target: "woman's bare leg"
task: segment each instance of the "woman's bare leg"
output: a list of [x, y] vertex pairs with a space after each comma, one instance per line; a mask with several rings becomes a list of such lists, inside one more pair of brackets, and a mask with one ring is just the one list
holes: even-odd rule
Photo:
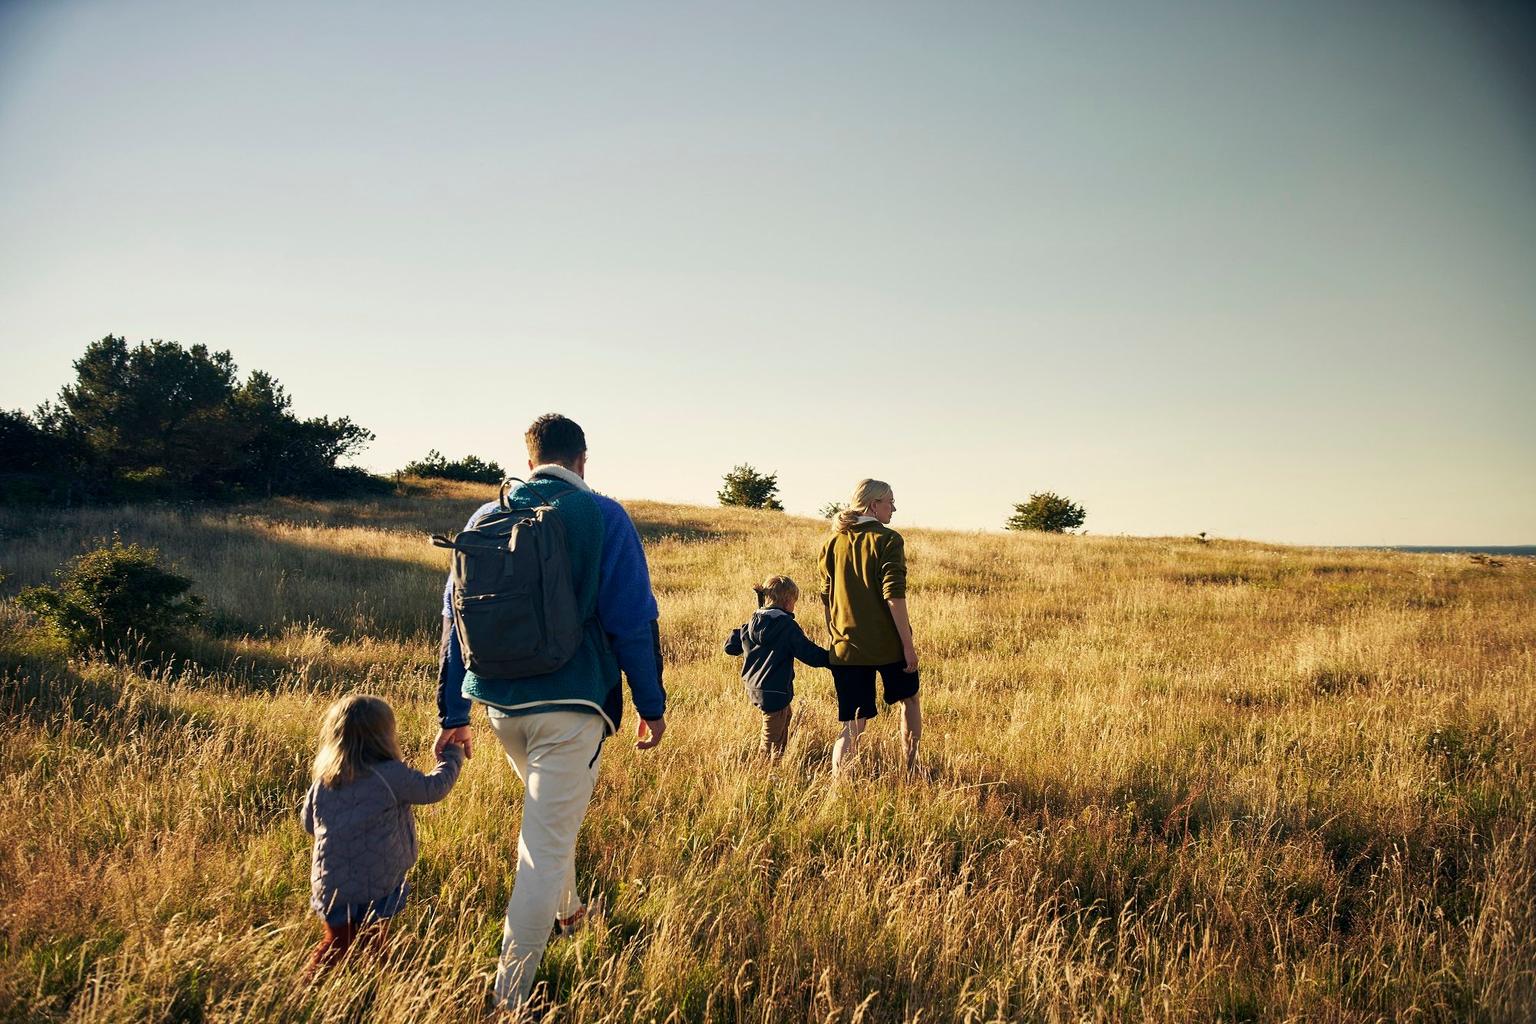
[[867, 719], [855, 719], [842, 723], [842, 732], [834, 745], [833, 754], [833, 772], [835, 776], [845, 761], [850, 761], [858, 754], [860, 738], [867, 724]]
[[922, 731], [922, 719], [919, 695], [914, 695], [902, 701], [902, 712], [900, 722], [900, 730], [907, 771], [912, 771], [916, 766], [918, 747]]

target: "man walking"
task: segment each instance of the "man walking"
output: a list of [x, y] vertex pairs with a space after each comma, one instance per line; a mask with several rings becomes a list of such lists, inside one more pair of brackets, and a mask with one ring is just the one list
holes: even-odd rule
[[[472, 755], [470, 720], [472, 702], [486, 705], [490, 725], [525, 788], [516, 877], [507, 909], [494, 993], [497, 1004], [514, 1011], [526, 1005], [553, 926], [572, 931], [587, 913], [575, 890], [575, 845], [594, 788], [602, 742], [618, 729], [623, 704], [620, 669], [627, 678], [638, 715], [637, 749], [657, 747], [665, 732], [665, 693], [662, 683], [657, 608], [639, 535], [622, 505], [592, 491], [585, 480], [587, 449], [582, 428], [564, 416], [549, 413], [536, 419], [525, 434], [530, 478], [507, 496], [512, 507], [552, 506], [563, 527], [577, 609], [584, 626], [579, 646], [567, 662], [550, 673], [513, 679], [486, 678], [467, 670], [455, 620], [453, 576], [445, 589], [438, 701], [440, 727], [436, 750], [456, 742]], [[470, 517], [466, 532], [499, 506], [491, 501]]]

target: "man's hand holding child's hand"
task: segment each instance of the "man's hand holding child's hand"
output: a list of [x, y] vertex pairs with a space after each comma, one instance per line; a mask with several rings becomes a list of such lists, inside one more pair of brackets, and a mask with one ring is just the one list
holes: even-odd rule
[[470, 726], [466, 725], [449, 729], [441, 729], [434, 745], [434, 755], [440, 759], [446, 746], [451, 745], [462, 746], [465, 759], [472, 758], [472, 730]]

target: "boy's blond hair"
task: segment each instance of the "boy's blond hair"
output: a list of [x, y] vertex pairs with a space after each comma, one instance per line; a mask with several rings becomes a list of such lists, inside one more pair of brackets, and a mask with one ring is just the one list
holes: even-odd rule
[[753, 588], [759, 598], [759, 603], [772, 607], [781, 607], [787, 602], [798, 598], [799, 588], [792, 578], [785, 575], [774, 575], [765, 580], [762, 584]]
[[338, 788], [353, 781], [373, 763], [403, 759], [398, 743], [395, 717], [388, 703], [380, 697], [366, 694], [351, 694], [333, 703], [327, 710], [320, 725], [318, 746], [312, 769], [312, 780], [331, 788]]

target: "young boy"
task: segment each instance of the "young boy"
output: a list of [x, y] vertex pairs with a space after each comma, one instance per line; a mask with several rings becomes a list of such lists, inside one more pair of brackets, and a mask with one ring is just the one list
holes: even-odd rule
[[776, 575], [755, 588], [760, 608], [746, 624], [733, 630], [723, 649], [730, 655], [743, 655], [742, 676], [752, 703], [765, 714], [759, 750], [774, 760], [781, 756], [787, 743], [793, 696], [794, 662], [797, 658], [809, 666], [823, 668], [829, 667], [829, 652], [806, 637], [793, 615], [798, 596], [798, 586], [788, 576]]

